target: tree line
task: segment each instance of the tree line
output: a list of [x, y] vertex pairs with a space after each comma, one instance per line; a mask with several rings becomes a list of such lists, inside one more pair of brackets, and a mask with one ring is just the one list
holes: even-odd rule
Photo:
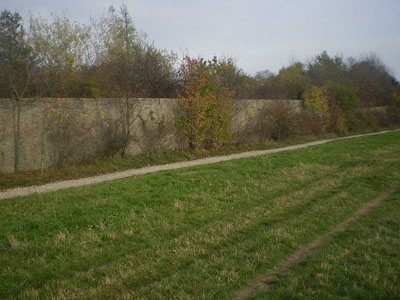
[[[182, 78], [179, 74], [180, 67], [175, 68], [178, 57], [176, 54], [156, 47], [153, 43], [148, 42], [145, 34], [136, 29], [126, 6], [122, 5], [118, 11], [111, 6], [105, 14], [93, 17], [89, 24], [74, 22], [65, 17], [53, 14], [50, 20], [38, 15], [30, 15], [27, 28], [23, 28], [23, 21], [19, 13], [3, 10], [0, 15], [0, 97], [5, 98], [42, 97], [176, 97], [179, 93]], [[252, 76], [237, 67], [234, 59], [229, 57], [215, 58], [207, 62], [214, 62], [215, 73], [222, 86], [234, 92], [234, 98], [301, 99], [312, 87], [325, 87], [330, 90], [335, 89], [345, 90], [358, 99], [358, 106], [373, 106], [386, 105], [394, 101], [399, 91], [399, 84], [384, 63], [374, 54], [346, 59], [338, 55], [332, 57], [323, 51], [306, 63], [294, 62], [275, 74], [267, 70]]]

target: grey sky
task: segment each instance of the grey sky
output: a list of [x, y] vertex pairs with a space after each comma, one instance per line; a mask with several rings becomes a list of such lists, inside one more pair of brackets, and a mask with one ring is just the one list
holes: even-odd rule
[[201, 1], [187, 0], [129, 0], [121, 1], [99, 0], [0, 0], [0, 9], [16, 10], [26, 19], [30, 11], [47, 16], [52, 12], [61, 14], [64, 9], [68, 18], [86, 23], [90, 14], [100, 14], [111, 4], [118, 8], [122, 2], [126, 3], [137, 28], [147, 33], [149, 40], [159, 47], [174, 51], [180, 56], [184, 50], [192, 56], [200, 55], [207, 58], [224, 55], [236, 57], [238, 66], [248, 73], [253, 74], [257, 71], [268, 69], [275, 72], [294, 59], [305, 61], [326, 49], [330, 55], [341, 54], [346, 57], [375, 52], [390, 67], [397, 79], [400, 79], [400, 0], [276, 0], [272, 1], [266, 0], [205, 0]]

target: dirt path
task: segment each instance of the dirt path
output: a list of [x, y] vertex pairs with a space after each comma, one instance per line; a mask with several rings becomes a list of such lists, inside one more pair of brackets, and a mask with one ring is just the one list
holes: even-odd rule
[[252, 151], [229, 155], [213, 157], [189, 161], [179, 162], [170, 164], [147, 167], [136, 169], [132, 169], [124, 171], [91, 177], [57, 182], [35, 186], [11, 189], [0, 192], [0, 200], [31, 195], [37, 193], [44, 193], [64, 189], [99, 183], [119, 179], [158, 172], [203, 165], [238, 159], [270, 154], [275, 153], [303, 148], [325, 144], [330, 142], [368, 136], [383, 134], [391, 132], [398, 131], [399, 129], [394, 130], [384, 131], [373, 133], [350, 136], [332, 139], [328, 139], [274, 149], [256, 151]]
[[331, 237], [337, 233], [345, 230], [349, 225], [368, 213], [372, 209], [378, 206], [400, 187], [399, 185], [388, 192], [373, 200], [368, 203], [346, 220], [340, 223], [330, 231], [322, 235], [308, 244], [302, 247], [287, 259], [268, 273], [259, 276], [252, 280], [247, 288], [238, 291], [236, 295], [232, 300], [242, 300], [247, 299], [255, 295], [256, 293], [270, 289], [279, 276], [289, 271], [289, 269], [305, 259], [312, 253], [314, 249], [326, 243]]

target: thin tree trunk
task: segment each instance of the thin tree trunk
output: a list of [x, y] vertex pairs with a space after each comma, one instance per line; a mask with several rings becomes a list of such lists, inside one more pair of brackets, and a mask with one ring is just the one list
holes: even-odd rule
[[14, 128], [13, 132], [14, 138], [14, 172], [18, 172], [19, 171], [20, 141], [20, 120], [21, 106], [21, 102], [19, 98], [15, 98], [14, 113]]

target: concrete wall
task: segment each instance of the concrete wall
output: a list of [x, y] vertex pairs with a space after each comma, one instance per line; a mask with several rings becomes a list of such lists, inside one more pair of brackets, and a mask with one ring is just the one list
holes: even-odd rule
[[[126, 104], [125, 99], [109, 99], [47, 98], [43, 99], [22, 99], [20, 107], [20, 134], [19, 145], [20, 149], [19, 171], [35, 170], [55, 165], [60, 159], [60, 148], [72, 148], [76, 150], [71, 156], [75, 156], [73, 160], [94, 155], [102, 141], [102, 137], [96, 135], [100, 124], [111, 123], [125, 116], [125, 111]], [[167, 133], [162, 133], [157, 136], [157, 129], [156, 124], [161, 120], [173, 126], [177, 111], [178, 101], [174, 99], [130, 99], [129, 103], [140, 118], [135, 118], [130, 130], [137, 133], [136, 140], [129, 144], [128, 152], [134, 154], [146, 151], [151, 147], [156, 147], [162, 149], [183, 147], [184, 145], [177, 135], [177, 131], [169, 128]], [[16, 101], [11, 99], [0, 99], [0, 174], [14, 172], [15, 152], [14, 138], [16, 123]], [[235, 130], [239, 130], [263, 107], [276, 103], [287, 103], [297, 110], [301, 108], [301, 100], [252, 100], [239, 100], [235, 101], [232, 125]], [[72, 120], [75, 126], [73, 131], [76, 135], [73, 139], [71, 144], [55, 144], [54, 129], [61, 123], [65, 124], [68, 118]], [[159, 140], [157, 144], [147, 143], [143, 131], [144, 122], [148, 128], [153, 128], [152, 134]], [[93, 140], [89, 141], [91, 136], [96, 136]]]

